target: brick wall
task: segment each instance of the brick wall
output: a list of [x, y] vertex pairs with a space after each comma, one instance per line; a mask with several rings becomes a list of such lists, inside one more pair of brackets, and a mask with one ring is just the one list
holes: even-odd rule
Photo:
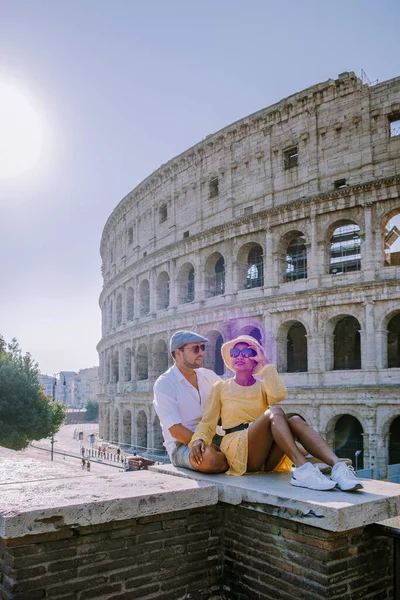
[[390, 538], [377, 536], [367, 528], [340, 533], [333, 533], [240, 507], [225, 507], [224, 543], [223, 600], [328, 600], [387, 600], [393, 598], [393, 542]]
[[176, 599], [209, 600], [218, 598], [221, 567], [221, 508], [215, 506], [87, 527], [63, 528], [54, 533], [0, 541], [0, 600], [39, 600], [43, 599], [66, 600], [148, 600], [172, 600]]
[[369, 528], [334, 533], [261, 513], [247, 508], [220, 505], [211, 507], [86, 527], [63, 528], [54, 533], [0, 541], [0, 600], [9, 600], [253, 600], [393, 600], [393, 540], [379, 535]]

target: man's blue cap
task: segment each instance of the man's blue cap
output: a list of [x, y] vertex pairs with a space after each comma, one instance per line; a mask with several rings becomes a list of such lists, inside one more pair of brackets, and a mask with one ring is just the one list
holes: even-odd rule
[[173, 334], [170, 340], [170, 352], [172, 352], [178, 348], [180, 348], [185, 345], [191, 342], [199, 343], [208, 342], [208, 339], [196, 333], [190, 331], [182, 330], [183, 331], [178, 331]]

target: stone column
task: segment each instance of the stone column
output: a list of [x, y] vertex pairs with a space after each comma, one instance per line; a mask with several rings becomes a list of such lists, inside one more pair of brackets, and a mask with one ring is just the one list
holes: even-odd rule
[[204, 302], [206, 297], [206, 276], [204, 268], [204, 260], [202, 256], [196, 256], [192, 264], [193, 264], [195, 273], [195, 295], [194, 302]]
[[273, 331], [273, 318], [269, 311], [264, 311], [264, 336], [263, 343], [266, 357], [273, 364], [277, 365], [277, 347], [276, 332]]
[[118, 388], [122, 390], [122, 384], [124, 380], [124, 346], [121, 344], [119, 344], [118, 347], [119, 371], [119, 384]]
[[135, 426], [134, 409], [132, 406], [130, 411], [131, 417], [131, 446], [134, 446], [135, 444], [135, 434], [136, 430]]
[[312, 211], [311, 217], [311, 231], [310, 250], [307, 256], [307, 275], [309, 280], [312, 287], [317, 287], [320, 273], [321, 265], [322, 261], [318, 255], [318, 238], [317, 223], [315, 215]]
[[225, 252], [224, 256], [225, 262], [225, 295], [230, 295], [236, 292], [236, 289], [234, 283], [234, 271], [235, 267], [234, 252], [234, 247], [233, 240], [228, 240], [225, 246]]
[[373, 240], [372, 217], [372, 203], [366, 203], [364, 210], [364, 230], [365, 228], [364, 242], [362, 246], [361, 266], [364, 276], [364, 280], [369, 280], [374, 279], [374, 247]]
[[364, 303], [365, 311], [365, 329], [360, 331], [361, 341], [361, 365], [362, 369], [372, 369], [376, 368], [375, 359], [375, 341], [374, 318], [374, 301], [368, 300]]
[[388, 330], [384, 329], [375, 329], [375, 339], [376, 345], [375, 343], [376, 357], [376, 367], [379, 369], [383, 369], [387, 368], [388, 362], [387, 344]]
[[155, 316], [156, 314], [156, 280], [154, 267], [149, 270], [149, 295], [150, 293], [149, 306], [150, 310], [149, 311], [151, 315]]
[[325, 358], [324, 365], [324, 371], [329, 371], [333, 370], [334, 366], [334, 338], [335, 338], [334, 334], [325, 334], [324, 339], [325, 343], [324, 354]]
[[170, 307], [176, 309], [177, 303], [177, 292], [176, 269], [176, 260], [175, 258], [169, 261], [170, 290], [169, 288], [170, 300]]
[[273, 288], [277, 285], [277, 277], [276, 266], [274, 262], [276, 258], [273, 247], [273, 235], [272, 230], [269, 226], [266, 230], [265, 246], [264, 267], [264, 286], [266, 295], [270, 295], [274, 292]]

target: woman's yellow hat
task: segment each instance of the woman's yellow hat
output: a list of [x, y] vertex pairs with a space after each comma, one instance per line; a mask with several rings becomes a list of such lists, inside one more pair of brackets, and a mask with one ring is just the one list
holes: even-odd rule
[[[261, 344], [254, 338], [250, 336], [246, 335], [241, 335], [236, 338], [230, 341], [224, 343], [221, 348], [221, 353], [225, 364], [231, 371], [235, 371], [232, 364], [232, 359], [230, 355], [230, 351], [236, 344], [240, 343], [244, 343], [257, 346], [260, 348], [262, 348]], [[253, 370], [253, 374], [257, 373], [263, 368], [263, 364], [257, 363]]]

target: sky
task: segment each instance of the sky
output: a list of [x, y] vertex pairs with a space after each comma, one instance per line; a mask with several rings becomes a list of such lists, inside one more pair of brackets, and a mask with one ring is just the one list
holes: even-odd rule
[[372, 83], [400, 76], [399, 1], [339, 0], [328, 2], [317, 0], [174, 0], [0, 0], [0, 332], [8, 342], [16, 336], [23, 350], [31, 353], [44, 373], [52, 374], [64, 370], [77, 370], [99, 364], [96, 346], [101, 336], [98, 300], [102, 285], [99, 248], [104, 222], [121, 199], [160, 165], [212, 133], [234, 121], [319, 82], [335, 77], [343, 71], [365, 72]]

